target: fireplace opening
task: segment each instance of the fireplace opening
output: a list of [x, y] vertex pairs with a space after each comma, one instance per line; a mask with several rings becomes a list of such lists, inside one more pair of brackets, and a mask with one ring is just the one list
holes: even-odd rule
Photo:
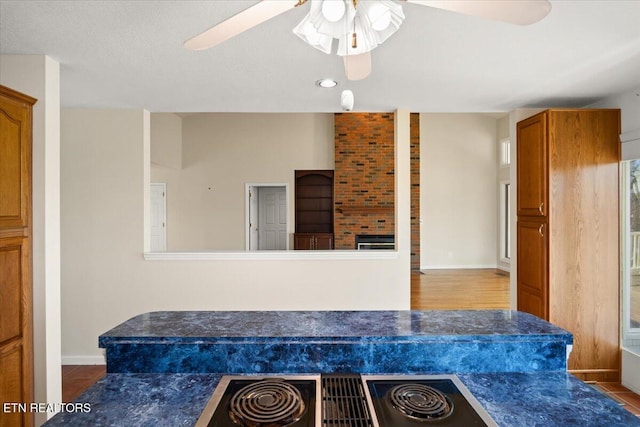
[[380, 235], [358, 234], [355, 239], [355, 249], [360, 250], [395, 250], [395, 235]]

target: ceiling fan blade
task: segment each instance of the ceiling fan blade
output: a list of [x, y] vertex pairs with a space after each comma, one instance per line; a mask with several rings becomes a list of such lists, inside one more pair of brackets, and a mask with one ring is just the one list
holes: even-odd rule
[[520, 25], [529, 25], [539, 21], [549, 14], [552, 5], [546, 0], [516, 0], [512, 1], [498, 0], [446, 0], [442, 1], [432, 0], [404, 0], [410, 3], [418, 4], [455, 12], [468, 15]]
[[298, 6], [304, 3], [304, 1], [298, 0], [263, 0], [254, 5], [223, 21], [211, 28], [185, 42], [184, 47], [191, 50], [202, 50], [210, 48], [219, 44], [247, 30]]
[[371, 59], [371, 53], [369, 52], [360, 54], [343, 56], [345, 71], [348, 80], [361, 80], [369, 76], [372, 70]]

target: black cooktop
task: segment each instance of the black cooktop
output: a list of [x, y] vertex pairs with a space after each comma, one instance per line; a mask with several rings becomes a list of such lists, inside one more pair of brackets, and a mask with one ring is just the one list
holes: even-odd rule
[[231, 379], [228, 384], [207, 426], [212, 427], [249, 427], [258, 426], [279, 427], [283, 426], [292, 427], [315, 427], [316, 397], [316, 382], [312, 379], [285, 379], [276, 377], [257, 380], [249, 378], [245, 379]]
[[370, 375], [348, 374], [316, 374], [318, 375], [252, 376], [223, 376], [196, 424], [197, 427], [407, 427], [447, 426], [468, 427], [497, 427], [496, 424], [460, 380], [454, 375]]
[[408, 378], [382, 379], [367, 380], [367, 385], [379, 427], [453, 426], [462, 427], [487, 427], [488, 425], [475, 410], [451, 379], [419, 379], [407, 377]]

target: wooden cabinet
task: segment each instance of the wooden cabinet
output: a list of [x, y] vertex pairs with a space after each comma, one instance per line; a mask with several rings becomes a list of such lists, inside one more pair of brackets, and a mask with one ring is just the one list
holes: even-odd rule
[[306, 250], [333, 249], [333, 170], [296, 170], [295, 175], [295, 222], [294, 249]]
[[517, 129], [517, 181], [519, 190], [517, 196], [517, 214], [527, 216], [546, 216], [548, 204], [548, 167], [546, 135], [547, 127], [547, 114], [539, 114], [519, 123]]
[[517, 297], [518, 309], [537, 315], [571, 332], [574, 336], [574, 348], [568, 362], [569, 370], [583, 380], [620, 381], [619, 302], [619, 210], [620, 110], [557, 110], [546, 110], [517, 124], [517, 213]]
[[548, 252], [547, 225], [545, 221], [528, 220], [523, 218], [518, 220], [517, 229], [518, 264], [517, 268], [518, 276], [518, 290], [517, 299], [518, 309], [535, 315], [544, 319], [548, 319]]
[[294, 248], [301, 250], [326, 250], [333, 249], [333, 233], [294, 233]]
[[[32, 106], [37, 100], [0, 85], [0, 402], [33, 402], [32, 298], [31, 189], [31, 162]], [[29, 411], [21, 412], [2, 413], [0, 424], [4, 426], [24, 426], [33, 425], [33, 417]]]

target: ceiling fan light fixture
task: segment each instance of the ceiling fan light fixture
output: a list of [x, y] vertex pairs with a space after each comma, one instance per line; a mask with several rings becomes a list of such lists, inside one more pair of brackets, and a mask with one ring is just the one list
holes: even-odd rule
[[304, 41], [311, 46], [327, 54], [330, 54], [333, 42], [333, 37], [320, 33], [309, 20], [309, 14], [293, 29], [294, 34], [295, 34]]
[[325, 19], [331, 22], [337, 22], [345, 15], [346, 8], [344, 0], [323, 0], [322, 5], [322, 13]]
[[[340, 56], [357, 55], [369, 52], [377, 47], [398, 30], [404, 19], [404, 15], [401, 6], [392, 0], [374, 0], [354, 2], [350, 0], [310, 0], [310, 11], [294, 29], [294, 33], [307, 43], [316, 48], [326, 53], [331, 53], [334, 38], [338, 41], [336, 54]], [[337, 17], [339, 10], [334, 14], [333, 7], [344, 9], [336, 22], [329, 19], [325, 10], [331, 10], [330, 19]], [[354, 48], [352, 41], [354, 32], [356, 35], [357, 43]]]

